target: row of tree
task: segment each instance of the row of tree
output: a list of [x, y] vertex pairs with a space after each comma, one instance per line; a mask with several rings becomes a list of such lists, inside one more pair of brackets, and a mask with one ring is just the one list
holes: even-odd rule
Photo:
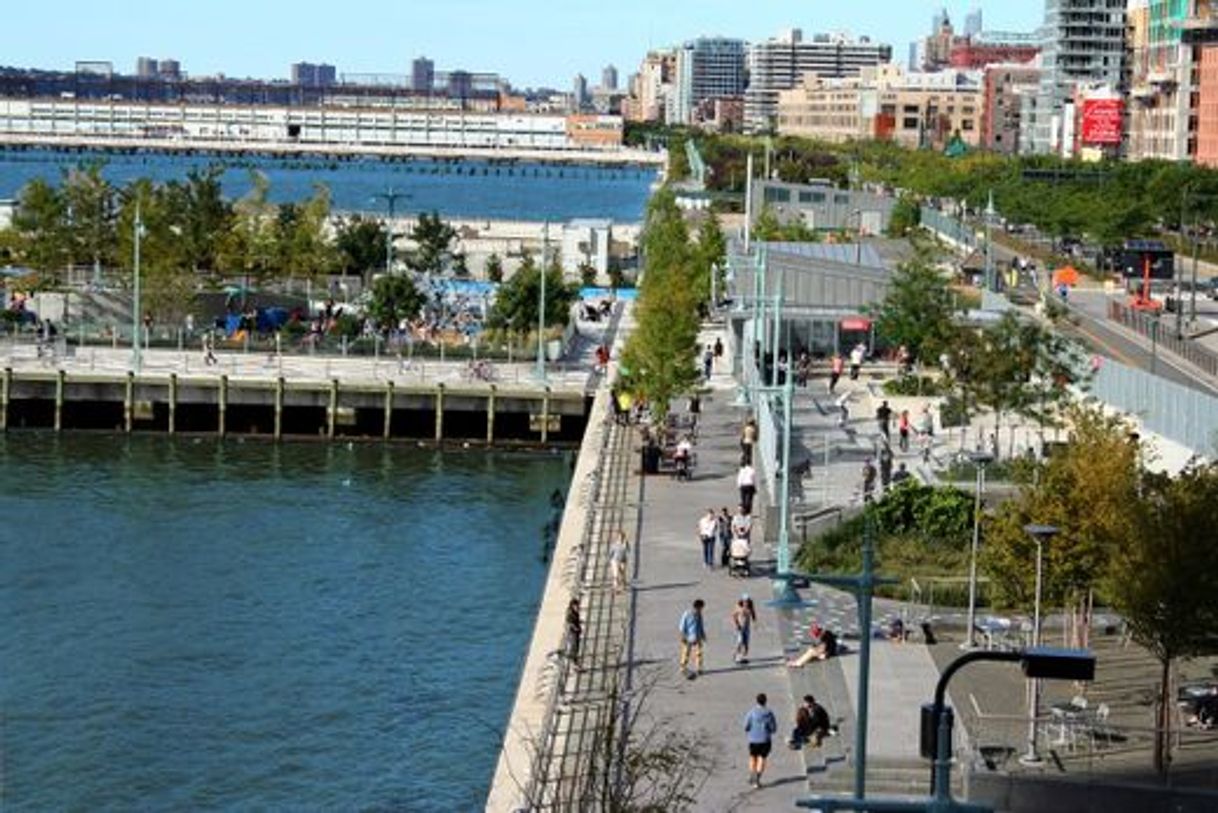
[[766, 140], [741, 136], [699, 134], [698, 147], [709, 168], [708, 187], [715, 191], [742, 193], [746, 184], [746, 157], [752, 153], [761, 174], [768, 165], [771, 178], [798, 183], [824, 178], [840, 186], [864, 182], [880, 183], [925, 198], [943, 198], [966, 202], [972, 211], [982, 211], [992, 191], [997, 211], [1010, 222], [1034, 224], [1045, 233], [1058, 237], [1086, 237], [1101, 245], [1113, 245], [1131, 237], [1146, 236], [1161, 227], [1178, 228], [1180, 224], [1210, 226], [1218, 217], [1218, 170], [1160, 160], [1088, 163], [1047, 156], [1010, 156], [976, 151], [954, 158], [932, 150], [914, 150], [886, 141], [855, 141], [840, 145], [789, 136]]
[[1035, 542], [1023, 528], [1030, 523], [1054, 525], [1059, 531], [1044, 547], [1043, 605], [1065, 608], [1072, 623], [1071, 645], [1086, 646], [1092, 605], [1111, 605], [1124, 619], [1134, 640], [1152, 653], [1162, 666], [1156, 711], [1155, 768], [1164, 773], [1170, 764], [1170, 733], [1176, 698], [1171, 693], [1171, 668], [1181, 658], [1218, 655], [1218, 594], [1212, 582], [1218, 570], [1218, 547], [1213, 544], [1214, 505], [1218, 505], [1218, 465], [1195, 463], [1175, 477], [1147, 470], [1148, 453], [1127, 424], [1096, 409], [1074, 408], [1069, 416], [1070, 443], [1047, 460], [1023, 485], [1017, 497], [1000, 505], [994, 517], [986, 520], [982, 567], [990, 577], [994, 597], [1005, 606], [1033, 606]]
[[[104, 163], [92, 162], [65, 169], [58, 185], [36, 178], [22, 189], [11, 228], [0, 234], [0, 260], [32, 268], [40, 274], [42, 284], [53, 287], [60, 283], [64, 270], [76, 266], [129, 269], [133, 261], [137, 214], [141, 224], [141, 265], [149, 309], [160, 318], [180, 315], [203, 280], [240, 276], [258, 286], [289, 279], [317, 278], [336, 273], [366, 276], [385, 267], [387, 234], [384, 222], [358, 215], [334, 218], [328, 189], [320, 184], [305, 202], [272, 203], [269, 182], [262, 173], [251, 173], [249, 193], [234, 201], [223, 195], [220, 166], [191, 170], [184, 179], [158, 183], [142, 178], [119, 188], [103, 176]], [[458, 232], [435, 213], [423, 213], [409, 234], [416, 247], [404, 256], [408, 266], [419, 273], [464, 272], [464, 258], [452, 250]]]
[[642, 237], [644, 268], [634, 313], [637, 326], [628, 339], [622, 358], [622, 386], [648, 401], [655, 413], [663, 416], [674, 398], [691, 389], [698, 380], [696, 360], [701, 319], [708, 311], [712, 286], [712, 274], [724, 267], [726, 241], [716, 219], [712, 215], [700, 226], [697, 242], [692, 241], [688, 226], [672, 192], [666, 189], [657, 193], [649, 202]]

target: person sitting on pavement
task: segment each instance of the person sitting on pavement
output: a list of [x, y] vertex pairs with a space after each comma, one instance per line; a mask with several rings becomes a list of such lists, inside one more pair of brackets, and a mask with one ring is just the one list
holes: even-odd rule
[[891, 620], [887, 634], [887, 639], [895, 643], [904, 643], [907, 639], [907, 634], [903, 620], [899, 616]]
[[813, 660], [826, 660], [838, 654], [838, 640], [836, 634], [814, 622], [810, 630], [812, 645], [802, 654], [797, 658], [790, 660], [787, 665], [794, 668], [800, 668]]
[[808, 694], [803, 696], [803, 703], [797, 708], [795, 718], [795, 726], [788, 741], [789, 746], [793, 749], [798, 749], [811, 742], [814, 747], [819, 747], [824, 739], [832, 733], [831, 725], [828, 713], [825, 708], [817, 703], [813, 695]]
[[911, 478], [911, 473], [906, 469], [906, 464], [903, 462], [898, 465], [897, 470], [891, 475], [891, 482], [895, 485], [907, 480]]

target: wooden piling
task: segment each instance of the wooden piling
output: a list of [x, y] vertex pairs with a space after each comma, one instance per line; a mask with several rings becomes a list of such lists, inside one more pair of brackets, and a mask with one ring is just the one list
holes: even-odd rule
[[64, 400], [66, 372], [61, 369], [57, 371], [55, 395], [54, 422], [54, 431], [58, 433], [62, 428], [62, 419]]
[[176, 373], [171, 373], [169, 378], [168, 391], [168, 432], [171, 437], [176, 433], [176, 412], [178, 396], [178, 377]]
[[335, 437], [336, 431], [336, 423], [338, 406], [339, 388], [339, 382], [337, 378], [332, 378], [329, 393], [329, 402], [327, 426], [327, 437], [331, 439]]
[[548, 442], [548, 431], [550, 407], [550, 400], [551, 388], [547, 385], [542, 399], [541, 432], [540, 440], [544, 444]]
[[395, 383], [390, 379], [386, 384], [386, 388], [384, 394], [383, 439], [388, 440], [391, 438], [391, 427], [393, 411]]
[[222, 438], [226, 436], [226, 417], [228, 402], [228, 386], [229, 382], [227, 374], [222, 374], [219, 381], [218, 398], [218, 436]]
[[126, 376], [124, 398], [124, 422], [125, 432], [129, 434], [133, 431], [134, 413], [134, 372], [129, 371]]
[[282, 436], [282, 422], [286, 384], [284, 376], [279, 376], [276, 381], [274, 393], [274, 426], [273, 435], [275, 440], [280, 440]]
[[12, 367], [6, 367], [4, 371], [2, 382], [0, 382], [0, 431], [7, 431], [8, 425], [8, 417], [13, 371]]
[[494, 430], [497, 396], [496, 385], [491, 384], [489, 394], [487, 398], [486, 441], [488, 447], [494, 443]]
[[437, 388], [435, 396], [435, 416], [434, 439], [438, 445], [443, 441], [443, 420], [444, 398], [444, 383], [437, 383]]

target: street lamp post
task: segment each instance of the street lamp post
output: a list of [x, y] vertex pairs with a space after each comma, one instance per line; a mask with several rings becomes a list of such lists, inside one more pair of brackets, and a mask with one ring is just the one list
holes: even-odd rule
[[995, 213], [992, 189], [989, 193], [986, 209], [984, 210], [985, 218], [986, 249], [985, 256], [985, 289], [991, 292], [995, 290], [995, 278], [993, 260], [992, 224]]
[[543, 245], [540, 272], [540, 279], [538, 329], [538, 343], [536, 367], [536, 374], [539, 381], [543, 383], [546, 381], [545, 356], [545, 328], [546, 284], [549, 243], [549, 224], [547, 220], [543, 226]]
[[969, 582], [969, 599], [967, 623], [968, 627], [966, 641], [961, 648], [972, 649], [976, 646], [975, 635], [976, 594], [977, 582], [977, 563], [982, 505], [982, 498], [984, 491], [986, 466], [994, 460], [993, 456], [985, 452], [975, 452], [969, 456], [977, 470], [974, 522], [971, 548]]
[[388, 187], [385, 192], [377, 193], [371, 196], [375, 199], [384, 199], [387, 205], [386, 236], [386, 274], [392, 274], [393, 247], [393, 222], [396, 204], [399, 199], [410, 199], [411, 194], [397, 191], [392, 187]]
[[[1034, 648], [1040, 646], [1041, 617], [1042, 569], [1043, 545], [1052, 539], [1059, 531], [1055, 526], [1030, 524], [1023, 529], [1036, 541], [1036, 566], [1032, 644]], [[1029, 721], [1028, 752], [1019, 758], [1022, 764], [1031, 766], [1040, 765], [1043, 761], [1038, 752], [1037, 744], [1038, 736], [1038, 720], [1040, 689], [1040, 680], [1033, 676], [1029, 685]]]
[[141, 204], [137, 198], [133, 231], [134, 254], [133, 259], [133, 298], [132, 317], [133, 321], [132, 350], [132, 369], [134, 373], [140, 374], [142, 367], [141, 324], [141, 287], [140, 278], [141, 244], [145, 231], [142, 219]]

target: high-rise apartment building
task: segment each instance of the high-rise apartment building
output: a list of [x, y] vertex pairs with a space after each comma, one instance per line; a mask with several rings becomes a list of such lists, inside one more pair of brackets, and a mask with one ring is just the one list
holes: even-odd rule
[[981, 33], [983, 29], [983, 14], [982, 10], [978, 8], [973, 10], [966, 14], [964, 21], [964, 27], [963, 34], [967, 37], [974, 37]]
[[136, 68], [136, 76], [142, 79], [154, 79], [158, 74], [158, 59], [141, 56], [137, 59]]
[[182, 77], [181, 65], [178, 60], [170, 58], [160, 59], [157, 73], [160, 78], [169, 81], [179, 81]]
[[1153, 158], [1184, 160], [1190, 156], [1189, 124], [1190, 104], [1193, 94], [1194, 49], [1181, 38], [1185, 23], [1190, 17], [1190, 7], [1197, 4], [1188, 0], [1133, 0], [1128, 7], [1129, 57], [1129, 95], [1127, 156], [1134, 159]]
[[1079, 88], [1105, 85], [1115, 90], [1122, 87], [1125, 59], [1126, 0], [1046, 0], [1043, 32], [1042, 71], [1036, 103], [1024, 109], [1030, 114], [1021, 118], [1021, 150], [1036, 153], [1073, 151], [1073, 101]]
[[1213, 0], [1196, 0], [1193, 16], [1183, 24], [1182, 38], [1191, 51], [1194, 68], [1192, 79], [1194, 98], [1190, 117], [1196, 124], [1189, 137], [1189, 149], [1192, 159], [1198, 164], [1211, 167], [1218, 167], [1218, 3]]
[[983, 73], [983, 95], [980, 145], [985, 149], [1004, 154], [1017, 154], [1020, 150], [1020, 123], [1023, 113], [1025, 95], [1035, 95], [1039, 87], [1040, 67], [1034, 61], [1030, 63], [1015, 62], [990, 64], [986, 66]]
[[673, 96], [666, 112], [666, 120], [672, 124], [688, 124], [692, 120], [694, 108], [705, 101], [720, 98], [735, 98], [743, 95], [746, 83], [746, 53], [744, 40], [716, 37], [704, 37], [686, 43], [677, 50]]
[[413, 60], [411, 75], [411, 89], [418, 93], [430, 93], [434, 89], [435, 77], [435, 66], [432, 60], [422, 56]]
[[618, 89], [618, 70], [614, 65], [610, 64], [605, 67], [602, 72], [601, 88], [608, 91], [614, 91]]
[[320, 88], [333, 86], [337, 80], [337, 72], [335, 66], [323, 63], [317, 64], [306, 62], [292, 64], [290, 71], [291, 83], [303, 87]]
[[671, 86], [675, 72], [675, 54], [671, 51], [650, 51], [640, 64], [638, 73], [634, 75], [630, 89], [629, 118], [636, 121], [657, 121], [665, 118], [665, 86]]
[[589, 98], [587, 80], [582, 74], [578, 74], [573, 78], [572, 91], [572, 110], [576, 112], [580, 111], [588, 104]]
[[791, 29], [767, 41], [751, 45], [748, 50], [749, 83], [745, 95], [744, 126], [747, 131], [762, 132], [772, 128], [776, 119], [779, 92], [795, 87], [806, 73], [813, 73], [822, 77], [857, 76], [863, 68], [886, 63], [892, 59], [892, 46], [872, 42], [865, 37], [855, 40], [842, 35], [819, 34], [805, 41], [799, 29]]

